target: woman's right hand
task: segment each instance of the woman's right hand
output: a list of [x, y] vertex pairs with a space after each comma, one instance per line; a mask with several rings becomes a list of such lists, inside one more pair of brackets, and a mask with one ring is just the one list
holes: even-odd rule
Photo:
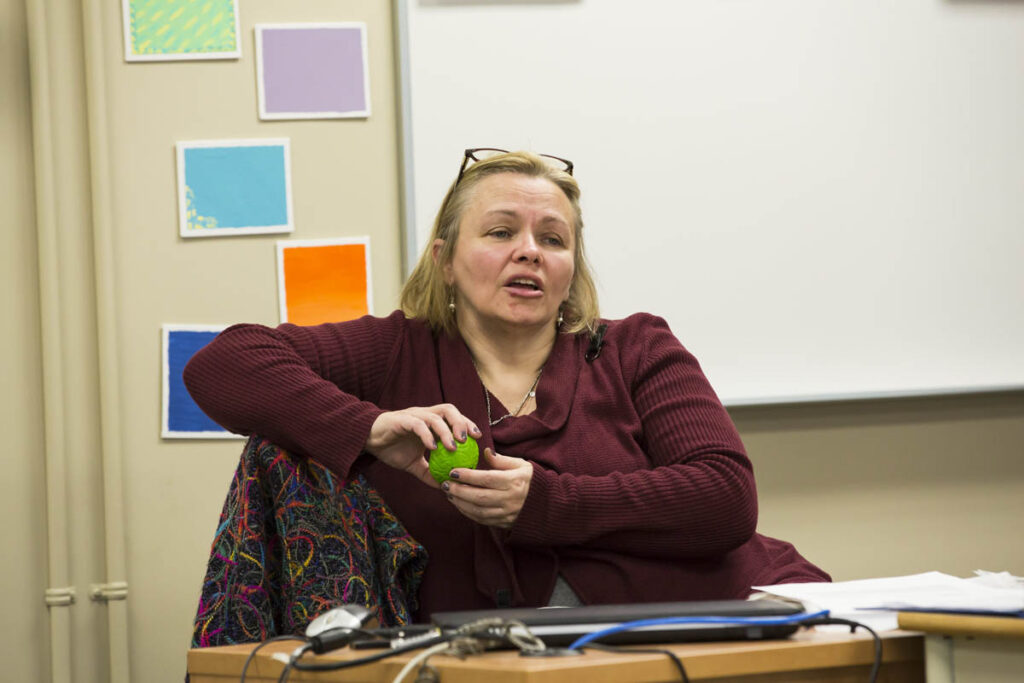
[[468, 435], [478, 438], [482, 435], [478, 427], [451, 404], [440, 404], [427, 407], [414, 407], [383, 413], [374, 421], [364, 448], [387, 465], [409, 473], [433, 488], [440, 487], [429, 471], [427, 453], [435, 448], [438, 441], [451, 451], [456, 449], [456, 438], [463, 443]]

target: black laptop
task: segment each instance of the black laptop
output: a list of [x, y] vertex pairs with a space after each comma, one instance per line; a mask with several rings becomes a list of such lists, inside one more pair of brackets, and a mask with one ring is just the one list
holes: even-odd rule
[[[669, 618], [777, 618], [804, 614], [804, 609], [792, 603], [766, 599], [753, 601], [741, 600], [673, 602], [596, 605], [577, 607], [523, 608], [440, 612], [433, 613], [431, 620], [445, 635], [469, 623], [487, 618], [498, 618], [522, 622], [549, 647], [560, 647], [568, 645], [585, 635], [633, 621]], [[607, 644], [626, 644], [700, 641], [777, 639], [788, 637], [799, 628], [794, 624], [669, 623], [644, 626], [604, 636], [595, 642]]]

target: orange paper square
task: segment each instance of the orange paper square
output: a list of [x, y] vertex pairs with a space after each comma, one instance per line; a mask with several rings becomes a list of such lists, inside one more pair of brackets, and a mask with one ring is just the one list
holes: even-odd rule
[[366, 243], [304, 244], [279, 243], [279, 265], [283, 274], [282, 293], [282, 321], [302, 325], [311, 325], [355, 319], [369, 313], [369, 293]]

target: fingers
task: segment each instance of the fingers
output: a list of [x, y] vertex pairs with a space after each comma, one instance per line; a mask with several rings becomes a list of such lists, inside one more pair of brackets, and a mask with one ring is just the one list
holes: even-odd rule
[[[448, 499], [460, 512], [468, 518], [480, 524], [502, 528], [510, 528], [518, 517], [522, 507], [522, 501], [511, 499], [498, 500], [485, 504], [481, 504], [457, 497], [449, 492]], [[450, 481], [445, 483], [450, 485]]]
[[455, 439], [459, 442], [465, 442], [468, 436], [481, 437], [482, 433], [476, 424], [464, 415], [453, 404], [440, 404], [427, 409], [434, 412], [437, 417], [442, 418], [441, 427], [446, 433], [436, 432], [448, 450], [454, 450], [456, 446]]
[[450, 404], [439, 404], [434, 406], [424, 407], [414, 407], [382, 414], [373, 425], [367, 443], [368, 450], [376, 454], [380, 449], [393, 445], [397, 441], [415, 435], [426, 450], [433, 450], [440, 443], [450, 450], [455, 450], [458, 442], [465, 442], [469, 434], [478, 439], [482, 434], [476, 424], [460, 413], [456, 407]]
[[412, 433], [419, 437], [421, 442], [425, 449], [429, 451], [436, 448], [435, 438], [435, 434], [427, 422], [410, 417], [408, 423], [408, 425]]
[[[469, 434], [476, 438], [482, 436], [479, 428], [452, 404], [440, 404], [423, 408], [411, 408], [407, 410], [412, 417], [422, 421], [437, 438], [436, 442], [443, 444], [446, 449], [454, 451], [457, 447], [457, 442], [465, 442]], [[433, 450], [436, 446], [435, 442], [424, 442], [428, 449]]]
[[529, 481], [533, 472], [532, 465], [524, 459], [506, 456], [498, 454], [488, 447], [482, 451], [483, 460], [490, 469], [473, 469], [457, 468], [452, 471], [451, 476], [462, 483], [487, 489], [508, 489], [520, 478], [525, 476]]
[[434, 441], [434, 446], [428, 445], [427, 448], [431, 450], [439, 444], [443, 444], [446, 449], [453, 450], [456, 448], [451, 428], [442, 415], [429, 411], [422, 416], [423, 423], [428, 427]]
[[487, 460], [490, 467], [496, 470], [510, 470], [522, 467], [525, 460], [518, 458], [510, 457], [498, 454], [489, 447], [484, 449], [484, 455]]
[[439, 487], [429, 472], [426, 452], [435, 449], [440, 443], [450, 450], [456, 450], [458, 442], [464, 442], [470, 434], [476, 438], [482, 436], [476, 424], [463, 415], [451, 403], [425, 407], [414, 407], [380, 414], [372, 425], [364, 446], [365, 450], [387, 465], [409, 473], [433, 488]]
[[526, 460], [498, 455], [488, 448], [483, 453], [493, 470], [473, 470], [458, 468], [452, 471], [453, 478], [441, 487], [453, 505], [469, 518], [482, 524], [508, 529], [517, 518], [526, 500], [533, 473], [533, 466]]

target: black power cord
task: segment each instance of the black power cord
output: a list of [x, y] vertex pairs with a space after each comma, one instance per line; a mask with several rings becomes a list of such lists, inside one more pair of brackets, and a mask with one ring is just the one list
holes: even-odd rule
[[388, 658], [451, 640], [454, 636], [443, 636], [439, 635], [429, 638], [419, 638], [409, 644], [393, 648], [357, 659], [324, 663], [308, 663], [300, 661], [301, 657], [313, 649], [309, 646], [301, 648], [294, 653], [282, 671], [277, 683], [285, 683], [292, 670], [323, 672], [358, 667]]
[[882, 642], [881, 638], [875, 630], [863, 623], [847, 619], [835, 617], [817, 617], [799, 623], [803, 626], [830, 625], [844, 625], [850, 627], [850, 632], [854, 633], [857, 628], [861, 628], [869, 632], [873, 639], [874, 645], [874, 660], [869, 675], [869, 683], [876, 683], [882, 661]]
[[482, 650], [504, 643], [510, 643], [522, 649], [527, 648], [532, 645], [543, 649], [543, 645], [539, 640], [531, 644], [532, 633], [529, 638], [517, 637], [509, 631], [516, 626], [526, 629], [523, 625], [517, 622], [509, 622], [498, 619], [482, 619], [475, 622], [471, 622], [450, 633], [442, 634], [436, 630], [399, 641], [392, 641], [393, 645], [389, 650], [357, 659], [324, 663], [307, 663], [300, 661], [305, 654], [314, 649], [311, 643], [299, 648], [293, 653], [278, 679], [278, 683], [285, 683], [292, 670], [324, 672], [357, 667], [416, 650], [426, 649], [443, 643], [474, 641]]
[[294, 640], [305, 641], [305, 637], [294, 635], [280, 635], [265, 640], [256, 645], [250, 652], [244, 663], [240, 674], [239, 683], [245, 683], [247, 671], [257, 652], [270, 643], [288, 640]]
[[319, 653], [340, 647], [358, 636], [374, 636], [372, 632], [362, 629], [337, 628], [328, 630], [317, 636], [309, 637], [296, 634], [287, 634], [275, 636], [264, 640], [259, 643], [251, 650], [244, 663], [240, 674], [239, 683], [245, 683], [248, 668], [258, 652], [270, 643], [290, 640], [299, 641], [304, 644], [298, 651], [300, 656], [306, 652], [311, 651]]
[[[876, 683], [882, 660], [882, 641], [879, 635], [870, 627], [865, 624], [847, 619], [827, 616], [827, 612], [820, 612], [808, 618], [797, 620], [788, 620], [784, 619], [775, 621], [788, 621], [796, 626], [808, 627], [820, 625], [840, 625], [849, 626], [852, 634], [858, 628], [862, 628], [872, 635], [874, 646], [874, 658], [869, 674], [869, 683]], [[652, 648], [635, 649], [631, 647], [620, 647], [601, 644], [588, 639], [596, 634], [591, 634], [591, 637], [583, 638], [569, 647], [583, 649], [589, 648], [612, 652], [662, 654], [670, 658], [680, 675], [680, 680], [684, 683], [689, 683], [689, 679], [682, 662], [677, 655], [668, 649]], [[736, 619], [741, 623], [767, 623], [772, 619]], [[629, 630], [629, 624], [607, 629], [608, 632], [618, 632]], [[695, 618], [695, 622], [704, 621], [700, 618]], [[674, 621], [688, 621], [682, 619]]]

